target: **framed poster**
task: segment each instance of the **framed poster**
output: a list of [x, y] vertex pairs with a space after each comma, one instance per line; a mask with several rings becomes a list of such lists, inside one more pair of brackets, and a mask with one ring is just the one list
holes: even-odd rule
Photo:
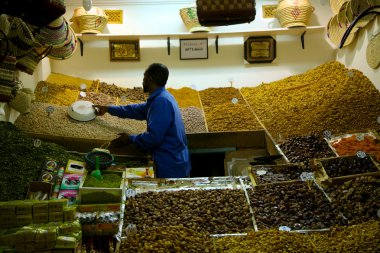
[[265, 36], [261, 37], [249, 37], [244, 43], [244, 57], [247, 62], [252, 63], [259, 63], [272, 62], [276, 57], [276, 43], [275, 39], [270, 36]]
[[110, 54], [110, 60], [113, 61], [139, 61], [140, 59], [140, 55], [139, 40], [111, 40], [110, 42], [109, 40]]
[[200, 39], [180, 39], [180, 58], [181, 60], [200, 59], [208, 59], [208, 40], [207, 38], [204, 38]]

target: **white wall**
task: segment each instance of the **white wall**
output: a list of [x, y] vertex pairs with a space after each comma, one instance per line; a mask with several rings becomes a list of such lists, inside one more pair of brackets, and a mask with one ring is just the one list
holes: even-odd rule
[[357, 32], [355, 40], [349, 45], [338, 50], [337, 55], [337, 60], [343, 63], [349, 68], [353, 68], [361, 70], [374, 84], [380, 91], [380, 67], [373, 69], [368, 66], [366, 58], [366, 52], [367, 46], [372, 36], [380, 32], [380, 16], [377, 16], [375, 20], [374, 20], [363, 29], [361, 29]]
[[[336, 50], [326, 39], [325, 31], [308, 31], [305, 36], [305, 49], [301, 48], [300, 36], [276, 36], [277, 44], [277, 58], [273, 63], [257, 64], [244, 64], [244, 53], [243, 38], [219, 38], [219, 55], [215, 51], [215, 38], [209, 38], [209, 56], [207, 60], [179, 60], [179, 40], [171, 40], [171, 55], [167, 55], [166, 42], [166, 36], [161, 40], [140, 40], [141, 60], [137, 62], [110, 62], [108, 41], [97, 41], [85, 42], [84, 56], [80, 56], [79, 46], [72, 58], [62, 61], [50, 60], [52, 72], [61, 73], [88, 79], [97, 79], [127, 87], [140, 86], [145, 68], [152, 62], [162, 62], [170, 68], [169, 87], [179, 88], [185, 86], [191, 86], [198, 89], [204, 89], [208, 87], [216, 87], [229, 86], [231, 78], [235, 87], [248, 86], [256, 86], [263, 82], [269, 82], [300, 73], [324, 63], [336, 59]], [[167, 1], [159, 0], [148, 0], [134, 1], [130, 0], [118, 1], [100, 1], [93, 0], [93, 5], [106, 9], [124, 9], [124, 25], [118, 25], [108, 24], [103, 33], [122, 34], [162, 34], [187, 32], [187, 30], [179, 15], [179, 9], [192, 5], [196, 1], [171, 0]], [[261, 4], [276, 4], [278, 1], [269, 1], [257, 0], [256, 5], [257, 14], [255, 20], [249, 24], [215, 27], [212, 31], [237, 31], [256, 30], [281, 27], [276, 19], [262, 19]], [[311, 18], [309, 25], [326, 25], [331, 14], [329, 0], [312, 0], [312, 5], [316, 8]], [[74, 9], [81, 5], [82, 1], [78, 0], [66, 1], [67, 11], [65, 15], [68, 21], [72, 16]]]

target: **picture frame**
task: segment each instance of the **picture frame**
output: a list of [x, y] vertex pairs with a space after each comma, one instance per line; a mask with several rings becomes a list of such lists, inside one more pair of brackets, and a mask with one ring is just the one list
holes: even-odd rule
[[208, 59], [208, 38], [202, 38], [200, 39], [180, 39], [180, 60], [184, 60], [203, 59]]
[[244, 57], [247, 62], [252, 63], [269, 63], [273, 61], [276, 57], [276, 41], [273, 37], [269, 36], [261, 36], [259, 37], [250, 37], [245, 40], [244, 45]]
[[113, 61], [139, 61], [140, 59], [140, 49], [139, 40], [110, 40], [109, 42], [110, 54], [110, 60]]

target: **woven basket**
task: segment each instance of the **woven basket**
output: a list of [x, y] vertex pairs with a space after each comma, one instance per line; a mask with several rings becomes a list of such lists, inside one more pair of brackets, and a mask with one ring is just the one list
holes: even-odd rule
[[186, 27], [191, 33], [198, 32], [209, 32], [212, 30], [208, 27], [207, 27], [200, 25], [197, 15], [197, 12], [196, 7], [187, 7], [189, 8], [184, 8], [180, 9], [180, 15], [182, 19], [182, 20]]
[[[353, 22], [356, 17], [365, 10], [370, 7], [374, 5], [371, 1], [359, 0], [350, 0], [347, 7], [347, 8], [351, 9], [347, 12], [350, 14], [346, 16], [350, 22]], [[376, 14], [372, 14], [362, 17], [355, 25], [355, 27], [360, 28], [365, 27], [371, 20], [375, 18]]]
[[[335, 46], [339, 46], [344, 34], [347, 29], [347, 27], [345, 26], [341, 26], [338, 21], [338, 15], [334, 15], [330, 20], [328, 24], [327, 31], [329, 39], [332, 41]], [[350, 44], [354, 39], [357, 33], [351, 32], [347, 38], [343, 46], [346, 46]]]
[[308, 0], [280, 0], [277, 8], [274, 12], [275, 17], [279, 20], [281, 27], [292, 27], [307, 26], [310, 17], [314, 10], [314, 8]]
[[78, 29], [79, 34], [80, 33], [101, 33], [108, 22], [108, 18], [102, 9], [101, 9], [97, 7], [92, 7], [90, 11], [86, 11], [83, 7], [79, 7], [74, 10], [74, 14], [72, 18], [69, 20], [71, 21], [75, 24]]
[[338, 14], [339, 11], [341, 7], [344, 3], [349, 2], [349, 0], [330, 0], [330, 5], [331, 9], [334, 14]]
[[69, 28], [69, 35], [65, 42], [65, 43], [62, 47], [56, 48], [52, 48], [48, 56], [48, 58], [59, 60], [64, 60], [69, 58], [73, 55], [76, 50], [78, 43], [78, 41], [75, 33], [71, 27], [70, 25]]

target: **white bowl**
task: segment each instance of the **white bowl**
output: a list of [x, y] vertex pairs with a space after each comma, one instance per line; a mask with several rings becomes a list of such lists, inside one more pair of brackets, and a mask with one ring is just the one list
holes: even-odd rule
[[72, 118], [79, 121], [88, 121], [92, 120], [96, 117], [95, 110], [92, 106], [94, 104], [89, 101], [77, 100], [79, 101], [74, 102], [68, 109], [68, 115]]

